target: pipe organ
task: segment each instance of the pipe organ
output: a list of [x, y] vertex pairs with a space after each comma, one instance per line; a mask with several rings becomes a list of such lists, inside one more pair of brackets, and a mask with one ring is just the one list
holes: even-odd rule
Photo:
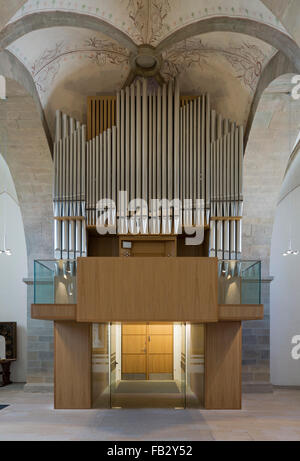
[[190, 233], [198, 228], [209, 227], [209, 256], [216, 256], [220, 259], [239, 259], [241, 252], [241, 219], [243, 208], [243, 128], [217, 114], [212, 108], [209, 95], [194, 97], [180, 97], [178, 81], [172, 81], [152, 92], [148, 90], [147, 79], [136, 82], [117, 93], [115, 100], [110, 97], [111, 123], [102, 120], [107, 109], [106, 104], [98, 103], [92, 126], [88, 130], [90, 139], [86, 139], [86, 127], [58, 110], [56, 117], [56, 136], [54, 150], [54, 207], [55, 229], [55, 257], [64, 259], [87, 255], [85, 226], [97, 226], [99, 233], [112, 232], [123, 234], [169, 234]]

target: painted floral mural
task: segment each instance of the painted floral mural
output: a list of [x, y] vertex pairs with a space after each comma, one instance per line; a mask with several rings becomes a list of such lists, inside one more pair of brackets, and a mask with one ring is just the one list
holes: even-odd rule
[[230, 46], [226, 47], [216, 46], [206, 43], [198, 37], [183, 41], [173, 46], [163, 53], [163, 60], [162, 75], [167, 80], [196, 65], [203, 70], [205, 66], [209, 66], [211, 57], [224, 58], [232, 67], [236, 77], [252, 92], [254, 92], [259, 78], [268, 57], [257, 44], [251, 43], [246, 41], [238, 46]]
[[128, 64], [129, 54], [127, 50], [108, 40], [89, 37], [81, 45], [72, 47], [63, 41], [56, 43], [54, 47], [44, 50], [42, 54], [34, 61], [31, 68], [31, 72], [40, 93], [45, 93], [49, 87], [54, 81], [60, 69], [62, 64], [65, 60], [83, 56], [88, 59], [91, 63], [101, 67], [110, 64], [117, 66], [124, 64]]

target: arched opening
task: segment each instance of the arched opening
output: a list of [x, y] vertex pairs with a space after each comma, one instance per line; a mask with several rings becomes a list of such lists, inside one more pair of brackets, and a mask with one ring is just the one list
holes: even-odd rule
[[[279, 234], [287, 250], [288, 244], [285, 233], [289, 230], [287, 218], [283, 211], [280, 219], [282, 229], [277, 229], [277, 205], [287, 164], [293, 147], [299, 131], [299, 103], [291, 97], [292, 83], [292, 74], [286, 74], [272, 81], [262, 94], [254, 119], [245, 155], [244, 174], [244, 199], [243, 240], [243, 255], [246, 259], [262, 259], [262, 301], [265, 307], [265, 319], [256, 323], [254, 332], [252, 323], [245, 322], [243, 328], [245, 338], [243, 348], [247, 377], [251, 381], [267, 381], [270, 371], [270, 355], [271, 363], [275, 363], [281, 367], [282, 355], [290, 356], [291, 348], [287, 343], [287, 338], [283, 339], [281, 328], [274, 333], [273, 323], [280, 325], [282, 315], [287, 319], [290, 314], [287, 303], [288, 287], [284, 287], [278, 279], [278, 274], [284, 273], [286, 262], [278, 245]], [[271, 371], [271, 384], [279, 383]], [[275, 293], [279, 294], [277, 284], [281, 292], [281, 297], [277, 299]], [[271, 247], [272, 233], [273, 242]], [[274, 303], [278, 305], [277, 309]]]
[[297, 337], [300, 332], [300, 313], [299, 308], [300, 288], [299, 283], [300, 257], [297, 253], [300, 248], [300, 214], [298, 205], [300, 200], [300, 159], [299, 146], [294, 154], [294, 158], [287, 171], [281, 186], [281, 190], [277, 204], [272, 237], [270, 267], [274, 280], [271, 286], [271, 320], [270, 324], [271, 340], [271, 382], [276, 385], [299, 386], [300, 380], [298, 354], [293, 354], [293, 350], [298, 342]]
[[[35, 322], [26, 314], [33, 300], [33, 290], [30, 282], [33, 272], [33, 260], [39, 257], [49, 258], [53, 256], [52, 217], [52, 159], [38, 109], [34, 99], [25, 88], [11, 78], [7, 78], [7, 99], [0, 102], [0, 152], [3, 157], [0, 170], [6, 171], [10, 182], [10, 195], [1, 194], [8, 210], [15, 210], [14, 218], [7, 222], [7, 244], [7, 248], [12, 249], [12, 256], [0, 255], [0, 316], [0, 321], [18, 321], [18, 360], [12, 367], [12, 381], [35, 382], [42, 366], [49, 383], [52, 379], [52, 327], [46, 322]], [[0, 201], [0, 227], [3, 223], [3, 209]], [[22, 234], [23, 244], [14, 249]], [[1, 176], [1, 191], [5, 192], [4, 181]], [[44, 343], [37, 352], [37, 342]], [[22, 281], [28, 276], [28, 286]], [[0, 231], [0, 240], [4, 230], [1, 226]]]
[[[0, 153], [0, 266], [0, 322], [17, 322], [17, 360], [12, 367], [12, 380], [16, 382], [26, 382], [27, 360], [27, 292], [25, 284], [23, 282], [23, 278], [27, 276], [27, 253], [23, 221], [15, 187], [9, 168], [2, 155]], [[0, 346], [0, 357], [5, 358], [5, 341], [2, 340]]]

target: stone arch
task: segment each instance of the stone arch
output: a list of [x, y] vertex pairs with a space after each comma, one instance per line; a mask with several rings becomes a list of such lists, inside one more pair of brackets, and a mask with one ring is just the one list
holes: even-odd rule
[[[289, 113], [289, 102], [291, 86], [291, 74], [285, 74], [285, 71], [293, 71], [294, 67], [286, 59], [282, 54], [278, 53], [268, 65], [257, 88], [248, 123], [247, 145], [245, 153], [244, 166], [244, 202], [243, 225], [243, 259], [258, 259], [262, 261], [262, 302], [264, 306], [264, 319], [256, 322], [255, 326], [250, 322], [243, 322], [243, 334], [245, 339], [243, 345], [243, 372], [248, 383], [263, 384], [266, 390], [270, 384], [270, 317], [272, 317], [272, 306], [270, 302], [273, 275], [270, 271], [270, 262], [271, 244], [277, 200], [290, 154], [289, 145], [290, 120]], [[293, 138], [297, 136], [297, 115], [293, 121]]]
[[48, 257], [52, 256], [52, 177], [52, 159], [50, 149], [45, 134], [43, 125], [40, 119], [40, 114], [33, 96], [29, 93], [25, 87], [15, 80], [7, 77], [7, 99], [0, 101], [0, 121], [1, 125], [0, 132], [0, 150], [8, 166], [14, 181], [23, 219], [27, 247], [28, 261], [28, 273], [33, 274], [33, 259], [39, 257]]
[[245, 131], [245, 137], [244, 139], [246, 147], [248, 141], [251, 129], [259, 103], [265, 89], [275, 80], [282, 75], [289, 73], [296, 73], [297, 70], [292, 62], [284, 55], [280, 52], [277, 52], [270, 61], [265, 68], [261, 76], [257, 87], [255, 93], [252, 103], [248, 118], [247, 125]]
[[221, 32], [234, 32], [255, 37], [269, 44], [281, 52], [288, 60], [292, 62], [296, 69], [300, 72], [300, 50], [296, 42], [287, 34], [269, 25], [249, 19], [243, 18], [231, 18], [223, 16], [200, 20], [185, 26], [166, 37], [156, 48], [157, 52], [161, 52], [174, 43], [190, 38], [190, 37], [216, 31]]
[[300, 338], [299, 285], [300, 257], [295, 255], [284, 255], [290, 246], [293, 251], [300, 250], [300, 214], [297, 206], [300, 198], [300, 167], [299, 142], [292, 155], [293, 159], [290, 163], [281, 187], [279, 198], [277, 202], [272, 236], [270, 260], [270, 267], [274, 280], [271, 286], [270, 300], [271, 304], [270, 321], [270, 335], [271, 339], [270, 360], [272, 385], [300, 386], [299, 371], [299, 347], [296, 348]]
[[[0, 150], [9, 168], [14, 182], [23, 220], [27, 253], [27, 271], [28, 275], [27, 300], [27, 306], [22, 306], [23, 312], [28, 313], [27, 320], [27, 352], [28, 356], [27, 377], [27, 383], [39, 381], [53, 383], [51, 362], [53, 358], [51, 349], [53, 345], [53, 327], [47, 321], [34, 321], [29, 314], [33, 300], [33, 290], [32, 281], [34, 265], [34, 259], [53, 259], [53, 221], [52, 198], [53, 166], [50, 148], [45, 133], [40, 111], [35, 98], [26, 87], [31, 81], [26, 79], [26, 74], [22, 74], [24, 79], [24, 85], [11, 78], [7, 78], [7, 100], [0, 100]], [[43, 377], [39, 378], [41, 371], [41, 361], [46, 359], [40, 351], [36, 360], [31, 357], [31, 352], [36, 346], [37, 338], [42, 338], [49, 352], [44, 353], [50, 365], [43, 372]], [[12, 75], [10, 67], [7, 68], [7, 75]], [[11, 63], [8, 55], [6, 63]], [[4, 60], [0, 60], [2, 67]]]
[[50, 133], [43, 109], [40, 100], [35, 84], [29, 72], [26, 68], [13, 54], [6, 50], [0, 52], [0, 74], [4, 76], [5, 78], [13, 80], [22, 86], [26, 91], [32, 98], [35, 104], [37, 112], [38, 112], [50, 150], [52, 151], [53, 142]]
[[[244, 171], [244, 209], [243, 250], [245, 258], [261, 259], [263, 263], [263, 275], [269, 275], [269, 263], [272, 231], [277, 200], [291, 152], [289, 150], [291, 144], [295, 141], [298, 134], [298, 127], [300, 116], [297, 101], [292, 100], [290, 93], [292, 85], [291, 80], [293, 74], [292, 67], [286, 69], [287, 73], [283, 73], [283, 69], [278, 63], [284, 65], [285, 60], [279, 54], [272, 62], [278, 65], [269, 67], [269, 73], [265, 73], [255, 96], [248, 124], [248, 141], [245, 152]], [[289, 117], [289, 110], [293, 115]], [[288, 126], [291, 121], [292, 126]], [[254, 113], [254, 104], [256, 108]]]
[[64, 26], [67, 27], [78, 27], [101, 32], [118, 42], [132, 52], [136, 54], [138, 47], [129, 36], [111, 24], [99, 18], [94, 17], [90, 15], [61, 11], [51, 11], [49, 12], [35, 13], [28, 15], [9, 24], [0, 32], [0, 45], [3, 49], [7, 47], [13, 42], [30, 32], [41, 29], [47, 28]]
[[[26, 378], [27, 352], [27, 314], [26, 310], [27, 298], [26, 286], [23, 284], [22, 279], [27, 276], [27, 257], [25, 233], [24, 225], [13, 179], [7, 164], [1, 153], [5, 145], [1, 143], [0, 148], [0, 213], [1, 217], [0, 224], [0, 249], [11, 253], [2, 253], [0, 256], [0, 271], [1, 275], [0, 282], [0, 322], [17, 322], [17, 362], [12, 365], [12, 380], [16, 382], [24, 382]], [[5, 329], [0, 332], [4, 335], [5, 343], [10, 329], [8, 327], [5, 334]], [[5, 354], [11, 352], [5, 348]], [[0, 353], [0, 357], [3, 357], [3, 349]]]

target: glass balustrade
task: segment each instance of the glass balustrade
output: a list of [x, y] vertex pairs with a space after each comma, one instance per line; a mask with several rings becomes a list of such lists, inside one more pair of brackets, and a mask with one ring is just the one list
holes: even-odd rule
[[219, 304], [261, 304], [261, 261], [232, 260], [218, 260], [218, 300]]
[[36, 260], [34, 263], [34, 304], [72, 304], [76, 303], [76, 271], [77, 265], [76, 260]]
[[[219, 304], [261, 304], [261, 261], [232, 260], [218, 260], [218, 300]], [[36, 260], [34, 263], [34, 302], [37, 304], [71, 304], [76, 303], [76, 279], [77, 265], [76, 260]]]

